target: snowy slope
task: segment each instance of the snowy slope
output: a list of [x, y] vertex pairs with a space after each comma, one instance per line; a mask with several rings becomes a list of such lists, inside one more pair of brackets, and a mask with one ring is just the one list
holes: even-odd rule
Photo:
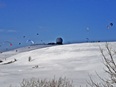
[[[5, 62], [0, 63], [0, 81], [1, 87], [7, 87], [12, 83], [13, 85], [17, 85], [18, 83], [22, 81], [23, 78], [30, 78], [34, 77], [43, 79], [45, 78], [50, 79], [54, 77], [55, 75], [56, 79], [58, 77], [66, 77], [71, 80], [73, 80], [73, 84], [79, 87], [80, 85], [84, 85], [88, 82], [85, 81], [90, 79], [88, 75], [90, 74], [96, 79], [94, 80], [98, 80], [95, 72], [96, 72], [102, 76], [105, 77], [103, 67], [104, 67], [102, 59], [102, 56], [100, 52], [99, 47], [100, 45], [103, 49], [105, 47], [105, 43], [81, 43], [79, 44], [72, 44], [62, 45], [50, 47], [46, 47], [44, 48], [27, 51], [24, 51], [17, 53], [13, 51], [12, 51], [2, 54], [2, 56], [6, 55], [6, 58], [2, 60]], [[114, 49], [116, 46], [116, 42], [111, 42], [110, 44]], [[15, 60], [14, 59], [18, 60], [14, 62], [9, 64], [5, 64], [8, 63]], [[27, 61], [29, 60], [29, 57], [31, 57], [31, 61]], [[11, 52], [13, 55], [8, 56]], [[1, 53], [0, 56], [1, 58]]]
[[28, 46], [15, 49], [11, 51], [8, 51], [0, 53], [0, 59], [4, 59], [13, 55], [17, 55], [16, 54], [24, 52], [33, 50], [41, 48], [50, 47], [53, 45], [31, 45], [33, 46]]

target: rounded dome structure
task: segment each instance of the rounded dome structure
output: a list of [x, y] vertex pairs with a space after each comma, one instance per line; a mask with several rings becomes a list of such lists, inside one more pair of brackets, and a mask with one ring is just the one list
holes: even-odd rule
[[63, 44], [63, 39], [60, 37], [56, 39], [56, 44]]

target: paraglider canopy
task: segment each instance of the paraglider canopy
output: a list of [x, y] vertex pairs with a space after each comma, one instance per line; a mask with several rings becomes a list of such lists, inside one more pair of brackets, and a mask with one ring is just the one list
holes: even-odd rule
[[34, 43], [34, 41], [30, 40], [25, 41], [28, 42], [26, 43], [31, 42], [33, 45]]

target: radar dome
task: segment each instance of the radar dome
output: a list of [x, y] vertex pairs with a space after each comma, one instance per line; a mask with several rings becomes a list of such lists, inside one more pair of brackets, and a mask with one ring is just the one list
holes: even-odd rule
[[56, 39], [56, 44], [63, 44], [63, 39], [60, 37]]

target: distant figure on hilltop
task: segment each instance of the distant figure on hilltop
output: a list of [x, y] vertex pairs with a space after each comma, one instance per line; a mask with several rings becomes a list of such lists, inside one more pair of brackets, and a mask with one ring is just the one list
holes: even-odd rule
[[61, 45], [63, 44], [63, 39], [60, 37], [56, 39], [56, 44]]

